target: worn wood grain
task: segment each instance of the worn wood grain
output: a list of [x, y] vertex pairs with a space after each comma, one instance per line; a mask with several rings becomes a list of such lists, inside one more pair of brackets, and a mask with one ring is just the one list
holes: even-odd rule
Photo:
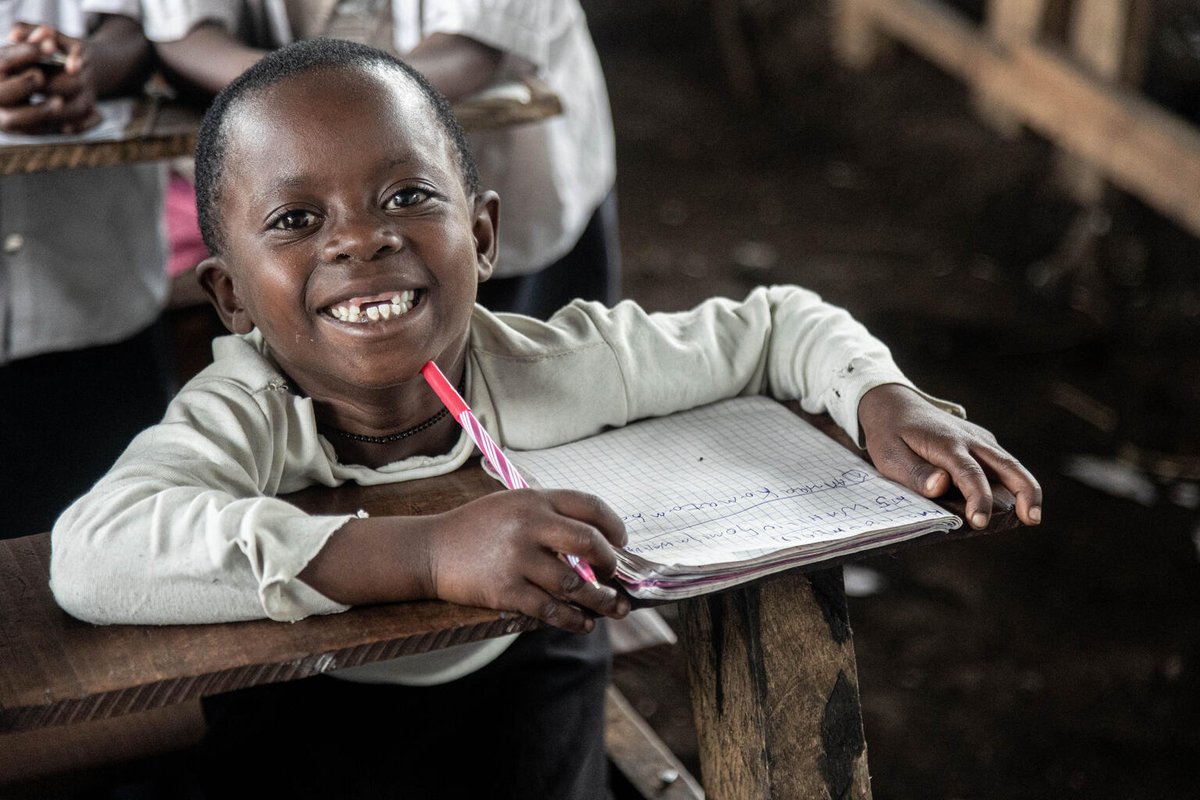
[[788, 573], [724, 592], [682, 601], [679, 608], [698, 740], [702, 782], [709, 796], [723, 800], [759, 800], [766, 798], [855, 800], [871, 796], [853, 645], [840, 569], [834, 568], [808, 574]]
[[[431, 601], [357, 608], [345, 614], [314, 618], [285, 626], [269, 620], [204, 626], [92, 626], [69, 617], [57, 606], [48, 588], [49, 536], [41, 535], [0, 541], [0, 684], [0, 732], [99, 719], [154, 708], [251, 685], [305, 677], [339, 667], [352, 666], [531, 628], [537, 623], [525, 618], [502, 618], [498, 612]], [[438, 513], [500, 488], [475, 461], [452, 475], [378, 487], [342, 486], [335, 490], [314, 488], [287, 498], [311, 513], [352, 513], [360, 509], [375, 515]], [[925, 544], [1010, 529], [1020, 524], [998, 494], [999, 506], [987, 531], [965, 530], [924, 537], [871, 552], [877, 554]], [[808, 418], [847, 447], [851, 443], [825, 416]], [[945, 505], [961, 515], [961, 501], [950, 500]]]
[[[41, 535], [0, 541], [0, 723], [0, 741], [19, 732], [148, 711], [247, 686], [287, 680], [536, 627], [534, 620], [438, 602], [418, 602], [355, 608], [346, 613], [285, 624], [269, 621], [193, 626], [92, 626], [70, 618], [56, 606], [48, 586], [49, 536]], [[819, 564], [681, 603], [680, 616], [707, 795], [724, 800], [771, 798], [869, 798], [870, 793], [853, 647], [838, 561]], [[311, 513], [427, 514], [444, 511], [501, 488], [474, 460], [451, 475], [377, 487], [314, 488], [285, 498]], [[965, 530], [917, 538], [871, 554], [1005, 530], [1019, 525], [1001, 492], [988, 530]], [[845, 447], [858, 450], [827, 416], [802, 415]], [[681, 782], [671, 790], [686, 797], [695, 787]], [[944, 505], [962, 515], [962, 501], [950, 498]]]
[[[433, 601], [363, 607], [344, 614], [311, 618], [288, 625], [267, 620], [204, 626], [94, 626], [71, 618], [57, 606], [48, 588], [49, 536], [40, 535], [0, 541], [0, 680], [0, 733], [116, 716], [248, 686], [292, 679], [533, 628], [537, 623], [524, 617], [501, 617], [499, 612]], [[374, 514], [437, 512], [499, 488], [474, 462], [450, 476], [383, 487], [347, 486], [335, 491], [309, 492], [291, 498], [301, 507], [321, 514], [364, 509]]]

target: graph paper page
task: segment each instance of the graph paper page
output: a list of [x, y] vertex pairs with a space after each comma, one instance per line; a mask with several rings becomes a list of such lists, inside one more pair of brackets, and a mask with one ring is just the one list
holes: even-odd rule
[[761, 396], [728, 400], [666, 417], [642, 421], [570, 444], [539, 451], [515, 451], [508, 454], [532, 484], [548, 488], [572, 488], [598, 495], [612, 506], [627, 526], [627, 553], [658, 564], [697, 566], [740, 563], [796, 547], [818, 547], [889, 529], [927, 523], [937, 528], [958, 527], [958, 519], [933, 503], [884, 478], [863, 461], [775, 401]]

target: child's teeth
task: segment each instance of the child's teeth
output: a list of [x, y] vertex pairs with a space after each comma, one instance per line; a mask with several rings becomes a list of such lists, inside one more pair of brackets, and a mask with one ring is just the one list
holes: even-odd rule
[[369, 305], [365, 308], [357, 304], [347, 304], [330, 307], [329, 311], [330, 315], [341, 321], [364, 324], [371, 321], [387, 320], [394, 316], [400, 316], [411, 310], [415, 303], [415, 290], [407, 290], [395, 294], [386, 302]]

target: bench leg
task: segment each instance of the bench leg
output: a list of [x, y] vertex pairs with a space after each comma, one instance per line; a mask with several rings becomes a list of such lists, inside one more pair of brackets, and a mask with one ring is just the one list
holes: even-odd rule
[[606, 749], [609, 760], [645, 800], [703, 800], [704, 794], [697, 781], [632, 706], [616, 686], [609, 685], [606, 701]]

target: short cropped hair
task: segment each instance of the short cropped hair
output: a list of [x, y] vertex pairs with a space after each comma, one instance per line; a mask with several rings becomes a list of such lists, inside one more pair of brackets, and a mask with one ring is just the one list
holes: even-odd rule
[[195, 154], [195, 187], [199, 227], [205, 244], [211, 253], [220, 254], [225, 249], [224, 230], [217, 212], [228, 144], [228, 120], [244, 100], [260, 93], [289, 77], [303, 73], [348, 68], [362, 69], [380, 65], [397, 69], [409, 77], [428, 101], [435, 116], [455, 150], [467, 194], [479, 192], [478, 170], [463, 129], [451, 111], [449, 102], [423, 75], [406, 63], [384, 51], [344, 40], [317, 38], [300, 41], [270, 52], [224, 88], [216, 97], [204, 116], [199, 132]]

